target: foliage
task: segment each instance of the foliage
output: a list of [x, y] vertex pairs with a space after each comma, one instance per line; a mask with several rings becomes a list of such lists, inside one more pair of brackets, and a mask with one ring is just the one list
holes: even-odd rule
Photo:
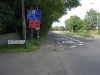
[[59, 27], [60, 31], [64, 31], [65, 30], [64, 26], [61, 26]]
[[[97, 11], [93, 10], [95, 9], [91, 9], [88, 11], [87, 12], [85, 16], [84, 23], [85, 21], [85, 27], [87, 30], [91, 30], [96, 29], [97, 23]], [[99, 16], [99, 15], [98, 14], [98, 16]]]
[[55, 26], [55, 31], [59, 31], [59, 27], [57, 26]]
[[51, 31], [55, 31], [55, 27], [51, 27]]
[[67, 21], [66, 19], [65, 24], [67, 28], [67, 30], [71, 31], [76, 32], [82, 28], [83, 22], [78, 16], [74, 15], [75, 16], [71, 16]]
[[54, 27], [52, 27], [51, 30], [54, 31], [64, 31], [65, 30], [64, 26], [59, 26], [61, 27], [56, 26]]
[[[39, 10], [40, 8], [42, 13], [41, 22], [41, 27], [40, 34], [43, 35], [49, 30], [51, 26], [54, 21], [58, 21], [58, 17], [59, 19], [62, 15], [66, 14], [67, 10], [69, 10], [80, 5], [79, 0], [29, 0], [31, 1], [27, 0], [23, 0], [25, 1], [25, 15], [27, 10], [27, 9], [34, 8], [32, 9], [36, 9], [38, 5]], [[2, 32], [2, 30], [6, 30], [5, 28], [8, 28], [9, 30], [8, 31], [13, 32], [11, 31], [10, 31], [11, 29], [16, 30], [16, 25], [17, 27], [20, 23], [22, 25], [21, 8], [21, 0], [12, 0], [6, 1], [8, 0], [0, 0], [0, 32]], [[28, 24], [27, 27], [28, 29]], [[6, 32], [8, 32], [6, 31], [4, 31]]]
[[7, 31], [7, 27], [8, 27], [12, 25], [14, 21], [13, 22], [14, 17], [14, 13], [15, 14], [9, 6], [9, 5], [6, 4], [2, 2], [0, 4], [0, 34], [1, 32], [4, 33], [9, 31]]

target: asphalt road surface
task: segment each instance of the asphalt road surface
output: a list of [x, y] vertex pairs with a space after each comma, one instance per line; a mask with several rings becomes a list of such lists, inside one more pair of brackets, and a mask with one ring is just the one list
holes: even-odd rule
[[62, 34], [56, 33], [52, 33], [50, 32], [47, 39], [45, 41], [41, 47], [38, 51], [34, 53], [35, 52], [21, 53], [1, 53], [0, 56], [0, 75], [100, 75], [100, 39], [94, 39], [94, 40], [82, 38], [80, 37], [70, 36]]

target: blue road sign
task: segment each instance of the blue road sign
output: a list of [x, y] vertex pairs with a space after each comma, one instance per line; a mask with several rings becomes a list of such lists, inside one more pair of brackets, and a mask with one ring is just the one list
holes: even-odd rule
[[42, 10], [38, 9], [33, 10], [31, 9], [27, 11], [27, 20], [40, 20], [41, 18], [41, 11]]
[[41, 18], [41, 10], [40, 9], [36, 9], [34, 15], [34, 19], [36, 20], [40, 20]]
[[30, 10], [27, 11], [27, 20], [34, 20], [34, 15], [35, 11], [30, 9]]

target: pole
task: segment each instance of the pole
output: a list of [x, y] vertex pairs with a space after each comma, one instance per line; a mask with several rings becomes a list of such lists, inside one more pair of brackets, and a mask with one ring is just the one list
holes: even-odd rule
[[22, 22], [23, 26], [23, 38], [26, 42], [26, 26], [25, 15], [25, 11], [24, 4], [24, 0], [21, 0], [22, 6], [22, 20], [23, 24]]
[[37, 29], [37, 37], [39, 40], [40, 35], [39, 37], [39, 29]]
[[33, 27], [31, 30], [31, 40], [33, 40]]

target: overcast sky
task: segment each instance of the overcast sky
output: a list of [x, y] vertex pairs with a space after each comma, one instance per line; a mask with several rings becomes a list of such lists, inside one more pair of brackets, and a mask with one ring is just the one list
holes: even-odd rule
[[69, 13], [63, 16], [61, 17], [63, 18], [58, 19], [61, 21], [59, 22], [54, 22], [52, 26], [54, 27], [55, 26], [61, 26], [61, 25], [65, 26], [64, 22], [65, 22], [66, 19], [70, 18], [70, 16], [75, 15], [79, 16], [82, 20], [83, 19], [87, 11], [91, 9], [92, 8], [99, 12], [100, 12], [100, 0], [81, 0], [80, 2], [82, 5], [76, 8], [71, 10], [72, 11], [67, 12]]

